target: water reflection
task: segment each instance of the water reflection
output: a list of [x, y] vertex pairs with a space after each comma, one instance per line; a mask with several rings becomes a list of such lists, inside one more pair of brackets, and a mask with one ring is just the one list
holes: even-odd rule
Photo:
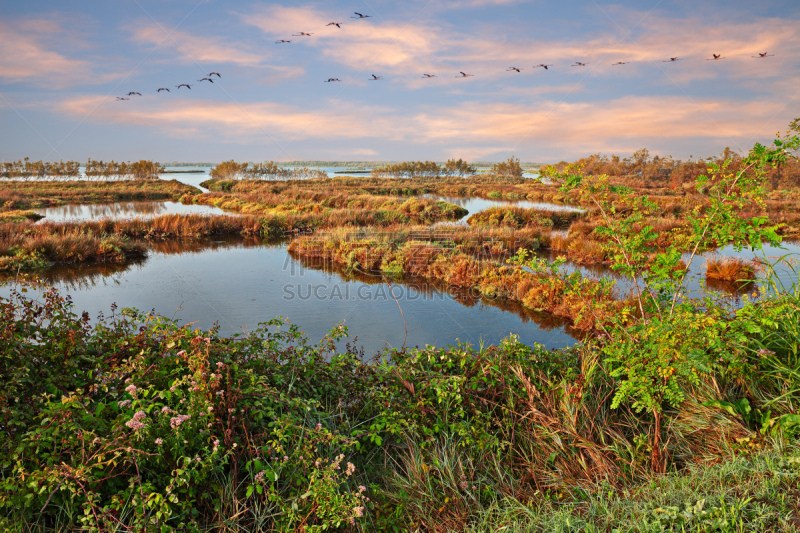
[[308, 258], [299, 256], [290, 252], [294, 260], [305, 267], [334, 274], [346, 281], [356, 281], [368, 285], [402, 285], [404, 291], [418, 293], [431, 299], [446, 293], [455, 301], [466, 307], [475, 307], [479, 310], [489, 306], [517, 315], [523, 323], [532, 322], [544, 331], [562, 330], [577, 340], [583, 338], [586, 333], [571, 327], [568, 320], [551, 314], [530, 309], [517, 302], [503, 298], [493, 298], [483, 295], [476, 289], [467, 289], [452, 286], [440, 281], [433, 281], [420, 277], [406, 275], [399, 277], [360, 270], [348, 269], [320, 258]]
[[168, 201], [164, 202], [151, 202], [120, 202], [100, 204], [69, 204], [57, 207], [33, 209], [33, 211], [45, 217], [39, 221], [54, 222], [71, 222], [107, 219], [152, 218], [162, 215], [176, 214], [228, 215], [232, 214], [213, 206], [186, 204]]
[[535, 202], [524, 200], [489, 199], [470, 197], [453, 197], [430, 194], [421, 195], [422, 198], [430, 198], [445, 201], [459, 206], [468, 210], [470, 215], [474, 214], [492, 207], [515, 207], [529, 209], [535, 209], [545, 211], [570, 212], [582, 212], [586, 210], [584, 209], [568, 205], [545, 202]]

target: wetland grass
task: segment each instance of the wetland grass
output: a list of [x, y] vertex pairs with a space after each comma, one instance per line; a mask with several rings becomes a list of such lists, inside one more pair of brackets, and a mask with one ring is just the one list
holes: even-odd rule
[[199, 193], [198, 189], [174, 180], [146, 179], [144, 180], [112, 181], [91, 181], [85, 180], [63, 181], [2, 181], [0, 188], [0, 211], [58, 206], [70, 203], [104, 203], [131, 200], [176, 200], [184, 195]]
[[710, 280], [732, 282], [742, 282], [747, 283], [755, 280], [757, 270], [755, 265], [752, 261], [731, 257], [711, 257], [707, 259], [706, 268], [706, 278]]

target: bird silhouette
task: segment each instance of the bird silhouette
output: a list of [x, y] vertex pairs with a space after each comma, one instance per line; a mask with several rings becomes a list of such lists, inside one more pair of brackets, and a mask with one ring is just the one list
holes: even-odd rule
[[214, 84], [213, 79], [206, 77], [205, 77], [196, 81], [200, 82], [204, 81], [208, 81]]
[[191, 89], [191, 86], [188, 84], [184, 84], [186, 83], [182, 84], [181, 84], [177, 86], [176, 86], [179, 90], [179, 88], [184, 86], [188, 88], [189, 89]]
[[355, 19], [359, 19], [369, 18], [373, 17], [369, 15], [364, 15], [360, 13], [356, 12], [354, 12], [357, 17], [352, 17], [351, 15], [351, 18]]
[[624, 65], [630, 63], [628, 62], [619, 61], [614, 63], [613, 62], [612, 66]]
[[430, 74], [423, 74], [423, 78], [431, 78], [436, 77], [436, 75]]
[[313, 35], [313, 33], [301, 32], [297, 33], [299, 34], [293, 34], [293, 36], [309, 36]]
[[516, 67], [510, 67], [506, 70], [509, 71], [515, 71], [519, 73], [521, 72], [521, 69]]
[[379, 80], [383, 78], [383, 76], [377, 76], [373, 74], [372, 73], [372, 78], [368, 80], [373, 81]]
[[579, 66], [577, 67], [582, 67], [588, 65], [585, 63], [580, 62], [575, 62], [572, 66], [574, 67]]
[[286, 43], [291, 43], [291, 40], [279, 40], [274, 42], [277, 44]]
[[667, 60], [661, 61], [664, 62], [674, 62], [680, 60], [682, 60], [682, 58], [676, 57], [672, 57]]
[[327, 26], [331, 26], [331, 25], [335, 26], [340, 29], [342, 23], [332, 22], [329, 23], [325, 25]]
[[762, 53], [758, 53], [758, 55], [756, 56], [752, 56], [750, 57], [757, 58], [761, 58], [772, 57], [775, 55], [773, 54], [769, 54], [766, 52]]
[[725, 58], [720, 55], [722, 54], [712, 54], [713, 57], [711, 58], [706, 59], [707, 61], [724, 59]]
[[134, 91], [127, 93], [127, 96], [136, 95], [137, 95], [141, 96], [141, 93], [137, 92], [132, 92]]
[[208, 74], [208, 77], [215, 75], [219, 78], [221, 78], [221, 75], [217, 72], [212, 72]]
[[460, 72], [461, 76], [454, 76], [457, 78], [461, 78], [471, 77], [475, 76], [472, 74], [468, 74], [462, 71]]
[[130, 100], [130, 98], [120, 97], [116, 97], [116, 99], [117, 101]]
[[545, 64], [539, 64], [537, 65], [536, 65], [532, 68], [543, 68], [546, 70], [548, 70], [548, 67], [553, 65], [549, 64], [551, 65]]
[[165, 91], [169, 92], [171, 91], [167, 88], [160, 88], [156, 91], [158, 92]]
[[341, 80], [337, 78], [329, 78], [329, 79], [324, 82], [340, 82]]

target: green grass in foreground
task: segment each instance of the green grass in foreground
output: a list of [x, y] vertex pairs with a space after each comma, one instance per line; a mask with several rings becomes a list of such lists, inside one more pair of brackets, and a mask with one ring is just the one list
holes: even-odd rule
[[[354, 348], [336, 349], [347, 330], [339, 325], [318, 344], [310, 343], [298, 328], [276, 319], [243, 336], [224, 338], [211, 331], [192, 330], [159, 317], [122, 309], [93, 324], [89, 316], [74, 314], [68, 301], [51, 289], [34, 298], [18, 292], [0, 302], [0, 423], [5, 437], [0, 443], [0, 530], [19, 532], [116, 531], [745, 531], [792, 531], [800, 517], [797, 509], [800, 453], [797, 444], [797, 403], [800, 399], [799, 342], [800, 295], [794, 291], [747, 303], [743, 311], [727, 318], [715, 313], [720, 325], [694, 331], [690, 324], [708, 320], [707, 309], [683, 312], [676, 326], [694, 333], [681, 344], [694, 347], [696, 381], [677, 381], [684, 399], [664, 403], [659, 430], [649, 412], [634, 409], [632, 401], [611, 402], [625, 381], [614, 377], [614, 360], [605, 358], [621, 346], [646, 352], [649, 348], [615, 338], [559, 351], [521, 344], [512, 338], [492, 347], [460, 346], [389, 351], [379, 361], [365, 362]], [[652, 443], [660, 446], [660, 463], [652, 463]]]

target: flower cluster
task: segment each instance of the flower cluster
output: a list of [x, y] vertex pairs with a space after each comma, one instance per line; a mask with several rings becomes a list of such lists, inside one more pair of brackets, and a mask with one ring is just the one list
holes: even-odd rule
[[136, 412], [132, 418], [127, 423], [126, 421], [126, 426], [136, 431], [144, 428], [145, 424], [140, 422], [146, 418], [146, 413], [140, 410]]
[[132, 404], [131, 400], [124, 400], [118, 402], [118, 406], [121, 408], [126, 408]]
[[191, 418], [191, 416], [189, 415], [182, 415], [180, 414], [175, 417], [170, 418], [170, 424], [171, 428], [175, 429], [179, 427], [183, 422]]

